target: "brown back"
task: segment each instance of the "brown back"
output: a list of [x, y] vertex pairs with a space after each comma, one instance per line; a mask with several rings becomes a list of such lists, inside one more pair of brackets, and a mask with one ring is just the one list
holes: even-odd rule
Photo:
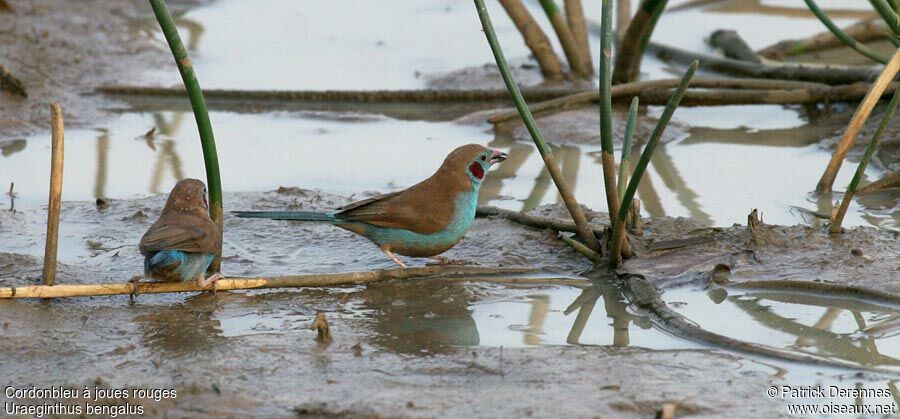
[[339, 218], [345, 220], [363, 222], [383, 227], [400, 228], [423, 234], [432, 234], [444, 230], [452, 219], [456, 201], [459, 194], [473, 187], [472, 182], [465, 170], [477, 155], [488, 149], [478, 144], [469, 144], [458, 148], [449, 154], [440, 167], [431, 177], [402, 191], [381, 195], [347, 205], [335, 215]]
[[218, 227], [209, 216], [204, 182], [194, 179], [185, 179], [178, 182], [170, 193], [165, 206], [159, 218], [142, 237], [139, 247], [141, 253], [145, 255], [164, 250], [178, 250], [186, 252], [211, 253], [217, 251], [220, 236]]

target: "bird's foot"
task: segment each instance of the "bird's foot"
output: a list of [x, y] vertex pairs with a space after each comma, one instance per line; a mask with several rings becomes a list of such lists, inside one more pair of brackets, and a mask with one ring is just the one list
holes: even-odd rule
[[[216, 273], [206, 278], [202, 276], [197, 278], [197, 285], [203, 289], [211, 291], [215, 294], [218, 288], [218, 281], [226, 277], [221, 273]], [[212, 287], [209, 288], [211, 283]]]
[[441, 256], [433, 256], [428, 258], [434, 261], [426, 263], [426, 266], [437, 266], [456, 265], [461, 266], [470, 265], [474, 265], [477, 263], [461, 259], [453, 259]]
[[402, 269], [408, 268], [407, 267], [396, 255], [391, 252], [389, 248], [382, 248], [383, 253], [386, 255], [393, 261]]

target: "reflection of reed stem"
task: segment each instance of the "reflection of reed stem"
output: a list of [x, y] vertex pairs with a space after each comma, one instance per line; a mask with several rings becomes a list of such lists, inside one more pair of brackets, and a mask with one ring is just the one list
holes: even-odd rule
[[[658, 121], [644, 149], [640, 159], [634, 170], [633, 176], [629, 183], [624, 196], [623, 202], [629, 202], [633, 199], [639, 183], [650, 162], [651, 157], [680, 101], [700, 63], [695, 61], [684, 74], [678, 87], [673, 94]], [[614, 228], [611, 241], [610, 262], [610, 267], [617, 267], [621, 259], [622, 242], [625, 236], [625, 222], [630, 211], [630, 206], [623, 206], [619, 210], [616, 216], [616, 220], [613, 224]]]
[[97, 139], [97, 170], [95, 182], [94, 195], [95, 199], [100, 199], [105, 198], [105, 189], [107, 180], [108, 166], [109, 132], [103, 132]]
[[579, 230], [578, 235], [590, 248], [599, 250], [600, 246], [576, 200], [572, 189], [563, 176], [552, 152], [543, 137], [517, 85], [507, 64], [483, 0], [474, 0], [485, 34], [507, 88], [522, 117], [527, 129], [544, 161], [545, 165], [562, 197], [568, 210]]

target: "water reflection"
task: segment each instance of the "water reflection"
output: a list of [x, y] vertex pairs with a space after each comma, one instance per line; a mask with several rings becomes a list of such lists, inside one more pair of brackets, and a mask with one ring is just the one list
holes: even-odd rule
[[[900, 309], [863, 300], [811, 294], [765, 291], [746, 292], [717, 289], [721, 295], [711, 295], [703, 302], [693, 291], [679, 291], [667, 293], [667, 301], [679, 300], [688, 304], [673, 307], [698, 323], [705, 329], [729, 336], [757, 343], [854, 363], [863, 366], [900, 367]], [[715, 309], [720, 314], [713, 318], [699, 314], [708, 312]], [[717, 305], [710, 308], [710, 303]]]

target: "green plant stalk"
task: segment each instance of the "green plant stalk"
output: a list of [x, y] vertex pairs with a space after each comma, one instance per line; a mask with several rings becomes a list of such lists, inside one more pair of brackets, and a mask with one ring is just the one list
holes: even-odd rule
[[[631, 202], [655, 150], [668, 124], [699, 65], [699, 61], [695, 60], [684, 74], [678, 86], [671, 97], [656, 125], [645, 147], [625, 192], [623, 202]], [[623, 240], [625, 223], [630, 210], [630, 206], [622, 205], [616, 217], [617, 221], [612, 235], [610, 257], [610, 267], [617, 268], [621, 258], [619, 247]]]
[[581, 51], [564, 15], [560, 11], [554, 0], [540, 0], [541, 5], [549, 19], [559, 40], [571, 70], [580, 77], [585, 79], [590, 78], [590, 71], [586, 65], [586, 59], [581, 56]]
[[630, 170], [630, 158], [632, 150], [633, 136], [639, 103], [638, 97], [634, 97], [632, 101], [628, 112], [623, 142], [623, 147], [619, 166], [618, 181], [617, 183], [620, 202], [623, 202], [626, 187]]
[[[667, 0], [663, 0], [654, 5], [649, 21], [641, 39], [640, 47], [641, 55], [643, 55], [646, 50], [656, 26], [667, 5]], [[637, 71], [632, 75], [636, 79], [637, 75]], [[639, 71], [639, 65], [637, 69]]]
[[888, 2], [894, 13], [896, 13], [900, 12], [900, 2], [899, 2], [896, 0], [888, 0]]
[[566, 235], [560, 234], [560, 238], [577, 252], [583, 255], [596, 264], [602, 263], [602, 256], [593, 250], [581, 243]]
[[179, 35], [173, 19], [167, 8], [166, 0], [150, 0], [150, 4], [171, 50], [189, 98], [198, 128], [204, 159], [209, 193], [210, 215], [214, 222], [218, 225], [220, 234], [219, 243], [215, 258], [209, 269], [210, 273], [220, 271], [221, 248], [223, 229], [223, 208], [221, 180], [216, 146], [213, 131], [204, 97], [190, 59]]
[[814, 0], [804, 0], [810, 10], [826, 27], [832, 33], [843, 43], [861, 54], [873, 60], [883, 64], [887, 64], [888, 58], [864, 44], [858, 42], [835, 24], [819, 7]]
[[601, 18], [601, 49], [599, 61], [599, 100], [600, 122], [601, 152], [601, 159], [607, 204], [610, 214], [616, 214], [620, 205], [616, 183], [616, 173], [614, 153], [614, 135], [612, 123], [611, 83], [612, 75], [612, 15], [613, 9], [612, 0], [603, 0]]
[[893, 116], [900, 100], [900, 85], [895, 90], [893, 96], [879, 125], [869, 142], [863, 156], [849, 185], [829, 230], [832, 233], [840, 233], [842, 229], [841, 225], [847, 211], [861, 179], [871, 158], [878, 146], [882, 135]]
[[475, 5], [485, 34], [504, 82], [523, 120], [525, 125], [535, 144], [578, 230], [577, 234], [588, 247], [595, 251], [599, 251], [600, 246], [576, 200], [573, 191], [564, 178], [551, 150], [544, 139], [514, 79], [504, 56], [483, 0], [474, 0]]
[[893, 31], [894, 35], [900, 35], [900, 22], [898, 22], [898, 18], [896, 10], [884, 0], [869, 0], [870, 4], [872, 5], [885, 21], [890, 29]]

